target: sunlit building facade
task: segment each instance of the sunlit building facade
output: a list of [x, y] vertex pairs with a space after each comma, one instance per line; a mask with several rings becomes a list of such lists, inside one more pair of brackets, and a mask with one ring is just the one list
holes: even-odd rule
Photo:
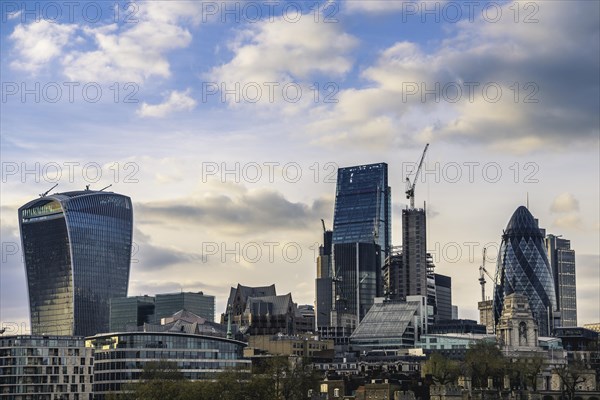
[[354, 328], [366, 314], [373, 303], [374, 298], [382, 295], [383, 289], [382, 273], [381, 269], [391, 250], [391, 190], [388, 184], [388, 166], [384, 163], [355, 166], [338, 169], [333, 229], [333, 267], [332, 274], [334, 298], [331, 319], [332, 325]]
[[19, 223], [28, 287], [32, 335], [64, 335], [85, 336], [109, 331], [109, 300], [114, 297], [126, 297], [128, 287], [132, 241], [132, 203], [129, 197], [110, 192], [83, 190], [43, 196], [27, 203], [18, 210]]
[[498, 324], [503, 308], [505, 297], [513, 293], [521, 294], [526, 296], [534, 318], [539, 328], [539, 336], [548, 336], [552, 333], [553, 319], [553, 314], [556, 309], [555, 287], [544, 242], [544, 236], [533, 216], [526, 207], [521, 206], [513, 214], [503, 234], [498, 256], [495, 281], [493, 306], [495, 323]]

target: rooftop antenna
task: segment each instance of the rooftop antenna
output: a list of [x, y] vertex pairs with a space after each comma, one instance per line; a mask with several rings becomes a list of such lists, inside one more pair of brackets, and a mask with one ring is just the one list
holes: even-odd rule
[[528, 210], [529, 208], [529, 195], [527, 191], [526, 193], [526, 206]]
[[52, 190], [57, 186], [58, 186], [58, 183], [55, 184], [55, 185], [45, 192], [41, 194], [39, 194], [40, 197], [44, 197]]
[[324, 219], [321, 219], [321, 221], [324, 233], [326, 232], [326, 228], [325, 224]]
[[111, 184], [99, 190], [100, 192], [105, 190], [106, 189], [107, 189], [113, 185]]

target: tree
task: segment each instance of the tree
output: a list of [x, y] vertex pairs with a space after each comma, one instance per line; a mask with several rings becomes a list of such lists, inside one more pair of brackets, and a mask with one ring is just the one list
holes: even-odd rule
[[423, 372], [426, 374], [430, 374], [435, 383], [439, 385], [444, 385], [456, 382], [459, 374], [459, 366], [457, 362], [450, 360], [439, 353], [435, 352], [430, 357], [423, 366]]
[[518, 382], [521, 389], [530, 389], [535, 392], [537, 389], [537, 377], [541, 372], [545, 364], [544, 358], [538, 355], [531, 357], [514, 359], [507, 365], [507, 369], [512, 382]]
[[492, 378], [497, 382], [503, 377], [506, 361], [504, 356], [495, 343], [480, 341], [471, 346], [466, 353], [464, 363], [465, 369], [472, 379], [473, 387], [487, 387], [488, 378]]
[[161, 361], [155, 362], [150, 362], [146, 364], [140, 376], [140, 382], [132, 385], [133, 389], [133, 399], [154, 400], [175, 399], [179, 398], [180, 394], [184, 392], [186, 382], [183, 374], [178, 368], [175, 362]]
[[566, 365], [563, 365], [554, 369], [554, 372], [558, 375], [561, 380], [563, 394], [566, 393], [568, 400], [573, 400], [577, 386], [586, 381], [585, 372], [586, 374], [586, 366], [581, 360], [575, 360]]

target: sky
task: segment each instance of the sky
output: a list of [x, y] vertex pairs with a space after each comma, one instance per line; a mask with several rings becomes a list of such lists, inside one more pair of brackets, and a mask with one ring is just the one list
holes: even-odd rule
[[223, 313], [230, 286], [276, 284], [278, 294], [290, 293], [298, 304], [313, 304], [318, 246], [322, 238], [321, 218], [331, 228], [337, 167], [387, 162], [393, 203], [392, 243], [401, 246], [401, 210], [407, 206], [404, 179], [413, 171], [426, 143], [430, 143], [416, 187], [416, 204], [427, 204], [428, 251], [433, 254], [437, 272], [452, 277], [453, 297], [461, 318], [478, 319], [479, 275], [483, 247], [488, 247], [486, 267], [493, 274], [501, 235], [516, 207], [525, 204], [548, 232], [569, 239], [576, 252], [579, 325], [600, 321], [600, 117], [600, 44], [599, 3], [586, 1], [459, 2], [449, 1], [220, 1], [83, 1], [65, 2], [5, 1], [1, 2], [0, 67], [2, 88], [0, 130], [2, 176], [0, 198], [2, 258], [0, 266], [0, 323], [12, 332], [28, 333], [28, 297], [18, 231], [17, 208], [59, 183], [55, 191], [105, 188], [131, 197], [134, 204], [134, 238], [129, 295], [201, 290], [216, 297], [216, 315]]

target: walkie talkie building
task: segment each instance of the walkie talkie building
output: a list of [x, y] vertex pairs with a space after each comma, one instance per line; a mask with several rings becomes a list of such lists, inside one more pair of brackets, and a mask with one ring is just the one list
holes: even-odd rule
[[552, 330], [553, 318], [552, 314], [556, 309], [555, 289], [544, 242], [544, 236], [533, 216], [526, 207], [520, 206], [513, 214], [503, 234], [499, 252], [497, 263], [493, 305], [495, 322], [498, 323], [502, 312], [505, 297], [513, 293], [518, 293], [526, 296], [535, 319], [541, 336], [549, 336]]
[[18, 210], [19, 222], [30, 304], [31, 332], [35, 335], [65, 335], [88, 336], [109, 331], [109, 300], [114, 297], [126, 297], [129, 279], [132, 239], [132, 205], [130, 197], [110, 192], [83, 190], [49, 195], [30, 201]]

